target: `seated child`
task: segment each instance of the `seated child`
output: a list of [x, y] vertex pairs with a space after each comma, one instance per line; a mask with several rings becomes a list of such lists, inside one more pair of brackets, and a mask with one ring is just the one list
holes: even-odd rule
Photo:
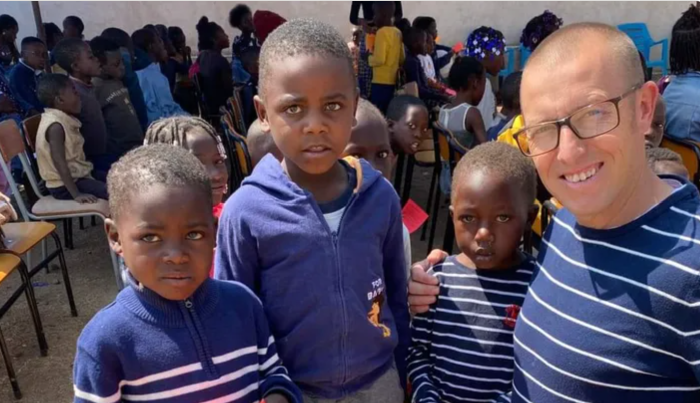
[[116, 160], [131, 150], [143, 144], [144, 135], [137, 115], [130, 98], [129, 93], [122, 81], [125, 71], [120, 46], [108, 39], [101, 37], [97, 37], [90, 41], [90, 47], [100, 63], [101, 72], [100, 76], [93, 79], [95, 94], [100, 105], [107, 129], [107, 140], [106, 153]]
[[406, 82], [415, 82], [418, 88], [420, 99], [431, 105], [439, 105], [448, 102], [449, 98], [445, 93], [431, 86], [418, 56], [427, 55], [426, 45], [428, 32], [415, 28], [411, 28], [404, 39], [404, 43], [408, 53], [403, 66], [406, 77]]
[[673, 175], [682, 177], [690, 181], [689, 173], [683, 162], [682, 157], [677, 153], [669, 149], [657, 147], [653, 148], [647, 148], [646, 153], [647, 161], [649, 166], [656, 175]]
[[215, 281], [208, 277], [215, 237], [214, 221], [208, 210], [212, 203], [210, 183], [204, 168], [189, 152], [169, 145], [159, 144], [139, 148], [129, 153], [113, 166], [108, 179], [110, 193], [114, 195], [110, 202], [111, 217], [105, 224], [111, 247], [126, 262], [128, 286], [119, 293], [114, 302], [96, 314], [85, 327], [78, 340], [74, 368], [75, 402], [147, 400], [157, 396], [160, 402], [203, 401], [231, 401], [251, 403], [264, 399], [268, 402], [303, 403], [298, 389], [290, 380], [278, 357], [274, 340], [270, 332], [262, 305], [249, 289], [240, 283]]
[[[489, 27], [482, 26], [472, 32], [469, 36], [465, 45], [465, 55], [475, 58], [482, 63], [487, 74], [496, 79], [498, 75], [505, 65], [505, 40], [503, 34], [499, 31]], [[484, 95], [478, 104], [478, 108], [481, 113], [484, 122], [484, 126], [487, 130], [492, 126], [496, 112], [496, 98], [491, 85], [491, 80], [487, 77], [485, 84]]]
[[16, 64], [10, 71], [9, 76], [10, 85], [14, 94], [30, 105], [36, 112], [43, 112], [43, 106], [39, 100], [36, 93], [36, 84], [37, 76], [43, 72], [46, 66], [46, 47], [41, 39], [34, 37], [25, 37], [21, 43], [21, 56], [20, 63]]
[[259, 71], [259, 62], [260, 48], [256, 47], [251, 47], [242, 51], [240, 58], [243, 68], [250, 77], [247, 82], [243, 84], [240, 95], [245, 123], [249, 127], [257, 118], [257, 112], [256, 112], [253, 99], [258, 93]]
[[393, 18], [395, 10], [394, 1], [373, 2], [374, 16], [374, 22], [377, 29], [373, 52], [368, 58], [368, 64], [373, 70], [370, 99], [382, 112], [386, 112], [389, 103], [394, 96], [398, 71], [405, 59], [404, 47], [402, 43], [402, 34], [393, 24]]
[[249, 81], [250, 77], [243, 67], [241, 62], [240, 57], [244, 51], [250, 48], [259, 48], [258, 42], [254, 35], [255, 30], [252, 13], [249, 7], [244, 4], [239, 4], [229, 11], [229, 22], [232, 27], [241, 31], [241, 35], [235, 37], [232, 44], [232, 57], [231, 61], [233, 73], [233, 80], [235, 84], [244, 84]]
[[533, 164], [516, 149], [503, 143], [490, 142], [475, 147], [460, 160], [454, 172], [450, 210], [455, 230], [455, 237], [461, 253], [447, 258], [444, 262], [430, 269], [440, 282], [440, 293], [428, 312], [415, 316], [412, 325], [412, 341], [408, 361], [409, 379], [412, 385], [412, 402], [447, 401], [493, 401], [500, 395], [510, 391], [513, 374], [513, 331], [535, 267], [535, 260], [521, 251], [519, 245], [524, 233], [529, 230], [538, 210], [532, 202], [535, 198], [537, 175]]
[[45, 74], [38, 82], [38, 98], [46, 106], [38, 128], [35, 147], [40, 175], [44, 180], [51, 195], [60, 200], [75, 200], [80, 203], [94, 203], [99, 198], [108, 199], [106, 184], [92, 178], [93, 165], [85, 157], [83, 146], [84, 139], [80, 132], [81, 123], [77, 118], [81, 110], [81, 100], [74, 86], [74, 81], [62, 74]]
[[84, 26], [83, 21], [79, 17], [75, 16], [67, 16], [63, 21], [63, 38], [83, 39], [84, 35], [83, 36]]
[[276, 145], [269, 131], [263, 131], [260, 120], [255, 120], [248, 130], [246, 138], [249, 154], [250, 152], [251, 162], [254, 168], [267, 154], [272, 154], [277, 160], [281, 162], [283, 157], [279, 149]]
[[200, 84], [203, 98], [206, 104], [208, 113], [213, 115], [218, 114], [220, 109], [233, 94], [233, 86], [231, 65], [222, 54], [223, 50], [229, 47], [229, 38], [220, 26], [214, 22], [210, 22], [207, 17], [203, 15], [197, 24], [199, 54], [197, 60], [199, 67]]
[[487, 141], [495, 141], [504, 129], [511, 128], [516, 117], [521, 114], [520, 99], [520, 85], [522, 77], [522, 72], [514, 72], [507, 76], [500, 89], [500, 92], [503, 105], [501, 111], [497, 113], [496, 118], [492, 126], [487, 131]]
[[391, 185], [365, 161], [339, 161], [351, 136], [358, 93], [350, 53], [341, 35], [331, 25], [311, 20], [292, 20], [273, 31], [263, 45], [260, 57], [260, 96], [255, 99], [263, 131], [269, 131], [284, 157], [281, 163], [269, 155], [263, 158], [243, 184], [226, 203], [220, 222], [216, 256], [216, 278], [240, 281], [251, 287], [262, 300], [274, 335], [279, 342], [280, 357], [305, 395], [305, 402], [325, 402], [327, 398], [337, 402], [403, 403], [404, 357], [408, 341], [407, 281], [403, 251], [401, 210], [398, 198]]
[[187, 115], [180, 106], [174, 101], [168, 80], [161, 72], [159, 63], [167, 61], [168, 57], [163, 41], [154, 30], [148, 29], [141, 29], [136, 31], [132, 35], [132, 39], [134, 47], [141, 50], [145, 54], [149, 64], [145, 67], [141, 69], [135, 68], [139, 83], [142, 90], [147, 109], [148, 123], [149, 125], [156, 120], [165, 117], [177, 115]]
[[81, 39], [67, 38], [59, 42], [54, 49], [57, 64], [67, 72], [80, 96], [82, 108], [78, 117], [82, 125], [80, 131], [85, 140], [84, 145], [85, 156], [94, 166], [99, 175], [98, 179], [104, 181], [111, 164], [117, 159], [106, 154], [107, 138], [107, 131], [100, 103], [95, 94], [92, 79], [99, 76], [101, 72], [99, 62], [94, 56], [88, 44]]
[[656, 104], [652, 122], [650, 129], [645, 133], [646, 149], [659, 147], [663, 139], [666, 120], [666, 104], [663, 97], [659, 96]]
[[424, 102], [420, 99], [410, 95], [401, 95], [392, 99], [386, 115], [390, 136], [391, 143], [394, 154], [402, 153], [412, 155], [416, 153], [422, 141], [428, 138], [429, 124], [429, 112]]
[[439, 121], [442, 126], [452, 132], [456, 139], [462, 146], [469, 148], [487, 141], [486, 132], [482, 115], [479, 108], [477, 107], [485, 93], [488, 80], [485, 76], [485, 69], [479, 61], [471, 57], [458, 57], [450, 69], [448, 81], [450, 85], [457, 93], [450, 103], [440, 109]]
[[[373, 168], [377, 170], [390, 182], [396, 159], [392, 151], [387, 121], [378, 109], [370, 101], [360, 98], [356, 114], [356, 124], [352, 130], [350, 140], [343, 153], [343, 157], [353, 157], [366, 160]], [[411, 245], [410, 235], [407, 228], [403, 224], [404, 255], [408, 273], [410, 274], [411, 258]]]
[[450, 63], [451, 60], [454, 55], [454, 51], [449, 47], [438, 44], [438, 32], [436, 20], [432, 17], [426, 16], [419, 16], [414, 19], [412, 26], [421, 30], [426, 31], [431, 38], [435, 46], [430, 54], [433, 59], [434, 65], [439, 75], [439, 71]]

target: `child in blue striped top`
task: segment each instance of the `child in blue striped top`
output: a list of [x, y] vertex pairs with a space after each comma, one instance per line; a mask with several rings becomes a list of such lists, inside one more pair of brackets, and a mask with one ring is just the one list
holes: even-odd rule
[[469, 401], [490, 401], [510, 391], [513, 375], [513, 331], [519, 311], [527, 292], [534, 268], [534, 259], [519, 249], [520, 241], [536, 217], [537, 209], [533, 204], [536, 191], [536, 173], [533, 164], [516, 149], [503, 143], [490, 142], [478, 146], [465, 155], [455, 169], [452, 187], [451, 213], [455, 229], [455, 235], [461, 254], [447, 258], [444, 262], [430, 269], [440, 282], [440, 294], [428, 312], [415, 316], [412, 326], [412, 345], [409, 351], [408, 372], [412, 387], [412, 402]]
[[79, 336], [74, 367], [74, 402], [122, 402], [152, 400], [160, 402], [234, 402], [301, 403], [301, 393], [289, 378], [279, 358], [260, 300], [243, 284], [209, 279], [215, 237], [214, 220], [211, 214], [212, 190], [206, 171], [198, 159], [184, 148], [163, 144], [142, 147], [128, 153], [112, 167], [108, 179], [109, 191], [114, 195], [110, 203], [111, 218], [105, 221], [111, 248], [127, 262], [129, 286], [120, 292], [114, 302], [95, 315]]

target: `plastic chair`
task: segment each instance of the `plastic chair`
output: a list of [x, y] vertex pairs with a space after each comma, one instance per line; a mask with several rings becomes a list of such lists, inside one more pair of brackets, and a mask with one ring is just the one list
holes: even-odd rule
[[[659, 67], [662, 71], [662, 75], [667, 75], [668, 57], [668, 39], [666, 38], [656, 41], [652, 38], [645, 23], [628, 23], [624, 24], [618, 25], [618, 29], [628, 35], [632, 40], [637, 48], [643, 55], [648, 68]], [[661, 45], [661, 59], [652, 61], [650, 58], [651, 48], [658, 45]]]
[[532, 52], [525, 46], [521, 43], [519, 46], [520, 59], [519, 70], [523, 70]]
[[668, 136], [664, 136], [660, 146], [672, 150], [680, 155], [692, 181], [696, 186], [700, 187], [700, 144], [697, 143], [690, 140], [685, 140], [675, 139]]
[[499, 77], [505, 78], [515, 71], [515, 53], [516, 47], [509, 46], [505, 48], [506, 65], [504, 69], [499, 72]]
[[[42, 357], [47, 355], [48, 347], [44, 333], [31, 281], [26, 267], [21, 259], [13, 254], [0, 251], [0, 284], [2, 284], [15, 269], [19, 272], [21, 279], [21, 285], [0, 308], [0, 318], [4, 315], [19, 297], [23, 292], [26, 296], [40, 348], [40, 353]], [[0, 331], [0, 351], [2, 354], [8, 375], [15, 398], [21, 399], [22, 395], [17, 380], [10, 353], [1, 330]]]
[[[100, 200], [96, 203], [88, 204], [81, 204], [73, 200], [58, 200], [51, 196], [43, 196], [38, 187], [38, 181], [34, 175], [28, 159], [24, 143], [19, 128], [13, 120], [7, 120], [0, 123], [0, 166], [8, 180], [21, 214], [25, 221], [41, 221], [62, 220], [77, 217], [99, 217], [104, 221], [109, 215], [109, 206], [107, 200]], [[21, 196], [19, 189], [11, 174], [9, 163], [14, 156], [19, 156], [24, 170], [35, 193], [39, 196], [39, 200], [30, 207], [25, 202]], [[117, 258], [113, 251], [109, 248], [111, 256], [114, 274], [116, 279], [118, 288], [122, 288], [122, 279]]]

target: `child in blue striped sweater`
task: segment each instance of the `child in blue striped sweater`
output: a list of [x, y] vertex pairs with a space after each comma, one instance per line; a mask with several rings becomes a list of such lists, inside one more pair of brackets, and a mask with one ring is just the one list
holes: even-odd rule
[[74, 402], [116, 402], [155, 400], [160, 402], [209, 401], [250, 403], [262, 401], [269, 403], [302, 403], [300, 392], [290, 379], [278, 356], [260, 301], [247, 287], [239, 283], [212, 280], [208, 277], [215, 237], [214, 222], [211, 212], [212, 194], [210, 182], [202, 164], [184, 148], [158, 143], [131, 151], [112, 167], [108, 179], [109, 190], [113, 196], [110, 204], [111, 216], [106, 225], [111, 248], [127, 262], [129, 286], [120, 292], [114, 302], [95, 315], [79, 336], [74, 367]]
[[537, 209], [533, 204], [536, 191], [536, 173], [533, 164], [516, 149], [504, 143], [489, 142], [478, 146], [464, 156], [455, 169], [452, 187], [451, 213], [460, 254], [450, 257], [430, 270], [440, 281], [440, 294], [428, 312], [415, 316], [412, 326], [412, 344], [407, 362], [409, 378], [412, 385], [412, 402], [469, 401], [490, 401], [510, 391], [513, 375], [513, 331], [519, 311], [528, 289], [534, 267], [534, 259], [518, 249], [521, 239], [536, 217]]

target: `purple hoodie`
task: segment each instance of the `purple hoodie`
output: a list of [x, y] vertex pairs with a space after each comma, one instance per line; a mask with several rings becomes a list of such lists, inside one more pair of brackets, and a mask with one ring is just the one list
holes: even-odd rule
[[219, 223], [215, 278], [241, 281], [255, 291], [262, 301], [281, 357], [292, 378], [304, 391], [329, 399], [343, 398], [371, 385], [395, 363], [403, 383], [405, 379], [405, 357], [410, 339], [406, 273], [403, 254], [402, 221], [399, 200], [392, 186], [364, 160], [350, 160], [350, 166], [357, 171], [357, 187], [345, 210], [337, 233], [332, 233], [312, 195], [291, 181], [275, 158], [269, 155], [258, 164], [239, 190], [227, 201]]

